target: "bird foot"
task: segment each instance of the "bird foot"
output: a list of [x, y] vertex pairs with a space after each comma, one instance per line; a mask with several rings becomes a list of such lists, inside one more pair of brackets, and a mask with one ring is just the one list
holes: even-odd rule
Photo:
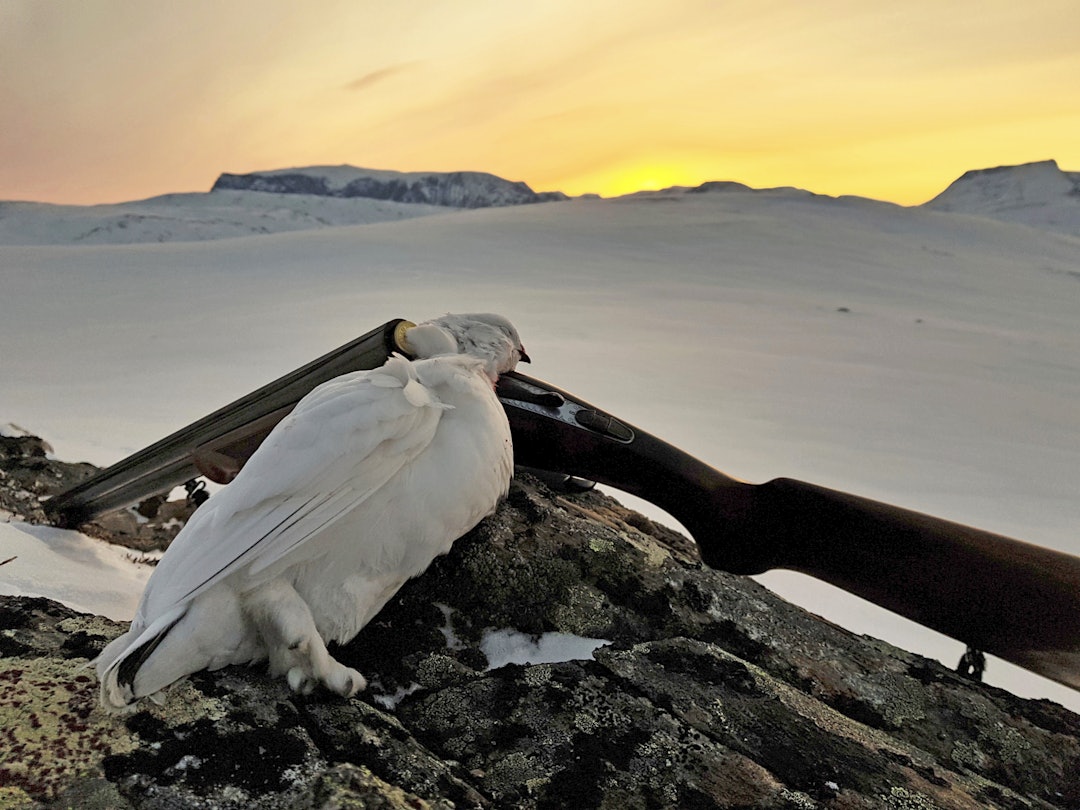
[[308, 605], [288, 582], [278, 579], [246, 594], [246, 611], [255, 625], [269, 657], [270, 672], [273, 677], [284, 675], [291, 691], [304, 695], [311, 694], [320, 683], [335, 694], [348, 698], [366, 686], [366, 681], [358, 671], [344, 666], [330, 655], [319, 633]]
[[331, 691], [343, 697], [350, 697], [367, 687], [366, 679], [356, 670], [345, 666], [331, 658], [323, 671], [316, 673], [300, 666], [290, 668], [285, 678], [293, 692], [303, 695], [311, 694], [319, 682]]

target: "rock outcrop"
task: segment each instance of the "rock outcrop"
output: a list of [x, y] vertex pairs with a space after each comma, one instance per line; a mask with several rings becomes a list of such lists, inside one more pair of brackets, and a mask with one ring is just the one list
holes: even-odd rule
[[526, 204], [569, 199], [560, 192], [536, 192], [523, 182], [513, 182], [488, 173], [464, 171], [452, 172], [401, 172], [369, 170], [348, 166], [313, 167], [244, 174], [222, 173], [211, 190], [236, 190], [351, 198], [359, 197], [403, 203], [422, 204], [463, 208], [478, 208]]
[[82, 463], [71, 464], [50, 458], [51, 446], [40, 438], [32, 435], [14, 425], [0, 426], [0, 520], [12, 516], [35, 522], [45, 522], [45, 514], [41, 507], [41, 499], [71, 486], [97, 471], [93, 465]]
[[[703, 567], [686, 539], [595, 492], [564, 494], [522, 474], [504, 505], [403, 590], [355, 640], [334, 654], [369, 677], [369, 690], [347, 701], [322, 692], [299, 698], [258, 666], [198, 674], [172, 690], [166, 703], [122, 718], [106, 715], [96, 706], [96, 680], [84, 664], [124, 626], [41, 599], [0, 597], [0, 807], [272, 808], [423, 807], [562, 808], [1080, 808], [1080, 718], [1051, 702], [1023, 700], [872, 638], [860, 637], [794, 607], [752, 581]], [[535, 651], [502, 665], [507, 646]]]

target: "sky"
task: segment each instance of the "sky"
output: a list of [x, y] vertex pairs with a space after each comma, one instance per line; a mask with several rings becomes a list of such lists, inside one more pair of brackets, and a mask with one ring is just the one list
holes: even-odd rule
[[611, 195], [670, 185], [732, 179], [757, 187], [791, 185], [826, 194], [856, 194], [910, 205], [925, 202], [966, 170], [1053, 158], [1066, 170], [1080, 170], [1080, 4], [1072, 0], [913, 0], [892, 4], [847, 0], [588, 0], [548, 0], [529, 4], [487, 0], [306, 0], [192, 0], [170, 4], [125, 0], [0, 0], [0, 199], [90, 204], [209, 189], [219, 173], [341, 163], [402, 171], [484, 170], [544, 190]]

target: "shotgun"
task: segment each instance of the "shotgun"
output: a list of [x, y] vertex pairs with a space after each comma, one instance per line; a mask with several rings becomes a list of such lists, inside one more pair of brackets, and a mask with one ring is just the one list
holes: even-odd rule
[[[668, 511], [689, 530], [707, 566], [739, 574], [755, 574], [784, 567], [816, 577], [988, 653], [1080, 690], [1080, 558], [902, 508], [786, 478], [753, 485], [725, 475], [675, 447], [545, 382], [514, 372], [501, 377], [497, 390], [512, 429], [516, 465], [602, 482], [643, 498]], [[312, 388], [340, 374], [380, 366], [392, 351], [408, 353], [408, 321], [396, 319], [197, 421], [45, 502], [46, 512], [55, 524], [71, 528], [106, 512], [125, 507], [200, 475], [227, 485], [273, 427]]]

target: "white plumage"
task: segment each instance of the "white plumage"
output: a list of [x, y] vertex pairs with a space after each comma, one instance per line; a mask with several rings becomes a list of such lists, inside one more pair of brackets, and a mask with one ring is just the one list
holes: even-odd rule
[[173, 542], [150, 578], [129, 632], [110, 643], [95, 661], [105, 708], [122, 710], [196, 671], [269, 658], [272, 675], [285, 675], [292, 689], [307, 693], [320, 683], [340, 695], [350, 695], [367, 685], [362, 675], [331, 658], [325, 643], [350, 641], [410, 576], [415, 576], [494, 509], [507, 491], [513, 468], [511, 438], [505, 414], [493, 390], [497, 377], [527, 358], [514, 327], [499, 315], [448, 315], [413, 328], [406, 334], [417, 360], [394, 356], [378, 369], [343, 375], [316, 388], [273, 430], [232, 483], [202, 504]]

